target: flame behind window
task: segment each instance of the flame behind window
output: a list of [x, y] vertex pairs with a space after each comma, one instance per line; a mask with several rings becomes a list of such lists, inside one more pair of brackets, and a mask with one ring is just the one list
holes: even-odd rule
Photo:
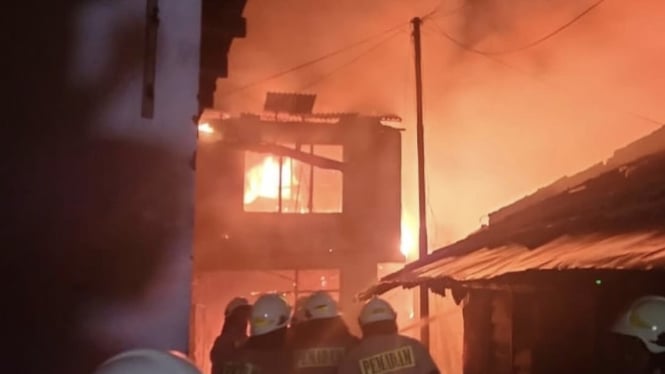
[[[250, 168], [246, 174], [244, 200], [245, 205], [250, 205], [260, 198], [268, 199], [277, 201], [279, 197], [280, 183], [279, 158], [274, 156], [265, 156], [261, 162]], [[282, 199], [287, 200], [292, 198], [294, 187], [298, 185], [298, 180], [292, 172], [293, 160], [289, 158], [282, 158], [281, 177], [281, 189]]]
[[[342, 209], [343, 187], [343, 176], [340, 170], [329, 170], [320, 168], [296, 159], [247, 151], [245, 157], [244, 210], [248, 212], [314, 213], [341, 213]], [[301, 151], [340, 161], [342, 160], [342, 146], [310, 146], [301, 146]], [[295, 149], [296, 145], [283, 145]]]

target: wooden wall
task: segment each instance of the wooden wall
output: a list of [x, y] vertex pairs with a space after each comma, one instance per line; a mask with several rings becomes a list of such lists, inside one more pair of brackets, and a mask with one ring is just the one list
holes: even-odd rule
[[533, 374], [590, 373], [597, 372], [601, 352], [611, 324], [631, 301], [643, 295], [656, 294], [665, 295], [665, 272], [653, 271], [579, 271], [575, 272], [542, 272], [514, 275], [509, 279], [494, 280], [492, 287], [470, 288], [468, 294], [463, 303], [464, 331], [463, 374]]
[[557, 290], [522, 292], [491, 290], [472, 290], [464, 306], [464, 374], [550, 374], [592, 372], [594, 362], [597, 330], [595, 316], [597, 312], [595, 294], [583, 292], [575, 293], [568, 290]]

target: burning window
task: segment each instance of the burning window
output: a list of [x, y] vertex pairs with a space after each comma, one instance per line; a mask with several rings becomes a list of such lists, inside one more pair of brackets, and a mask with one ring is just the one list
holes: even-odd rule
[[[250, 212], [299, 213], [338, 213], [342, 211], [343, 176], [340, 170], [323, 168], [304, 161], [307, 157], [291, 157], [247, 151], [245, 155], [245, 175], [244, 210]], [[311, 155], [335, 161], [342, 162], [342, 146], [330, 146], [308, 145], [297, 147], [293, 145], [280, 145], [306, 156]]]

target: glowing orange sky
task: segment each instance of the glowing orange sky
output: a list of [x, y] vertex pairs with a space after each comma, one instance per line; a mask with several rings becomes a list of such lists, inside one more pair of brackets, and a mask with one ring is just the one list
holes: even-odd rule
[[[483, 57], [466, 53], [439, 36], [437, 28], [423, 26], [425, 115], [431, 244], [436, 247], [460, 238], [479, 227], [484, 215], [566, 174], [573, 173], [609, 156], [615, 149], [657, 128], [658, 124], [638, 118], [635, 113], [665, 122], [665, 21], [665, 2], [660, 0], [606, 1], [584, 18], [550, 40], [528, 51], [498, 57], [512, 68]], [[373, 42], [304, 69], [226, 97], [222, 93], [281, 71], [428, 12], [440, 4], [440, 14], [461, 7], [463, 1], [405, 0], [249, 0], [245, 12], [248, 24], [248, 38], [234, 41], [230, 55], [230, 78], [219, 82], [216, 107], [236, 113], [260, 110], [266, 90], [299, 91], [304, 85], [335, 71], [332, 75], [306, 91], [318, 93], [316, 111], [392, 112], [404, 117], [404, 205], [408, 213], [415, 217], [416, 193], [413, 69], [408, 30], [344, 69], [336, 69], [372, 46]], [[451, 15], [435, 18], [439, 27], [462, 40], [488, 50], [508, 49], [528, 43], [565, 23], [593, 2], [574, 0], [514, 0], [508, 3], [501, 0], [466, 0], [470, 3]]]

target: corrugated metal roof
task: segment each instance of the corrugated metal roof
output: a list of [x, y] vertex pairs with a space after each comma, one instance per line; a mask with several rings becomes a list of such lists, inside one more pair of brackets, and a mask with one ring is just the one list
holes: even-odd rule
[[362, 293], [361, 299], [400, 286], [413, 286], [434, 280], [449, 280], [455, 282], [465, 282], [490, 279], [513, 273], [535, 270], [571, 270], [575, 269], [628, 270], [665, 269], [665, 153], [659, 153], [616, 168], [526, 209], [509, 218], [485, 228], [456, 243], [438, 250], [423, 259], [407, 265], [401, 270], [385, 277], [377, 284]]
[[662, 126], [651, 133], [615, 151], [611, 157], [605, 161], [596, 164], [586, 169], [571, 176], [564, 176], [548, 186], [542, 187], [532, 194], [524, 197], [517, 201], [494, 212], [489, 214], [490, 224], [497, 222], [518, 213], [523, 210], [567, 190], [588, 180], [597, 177], [606, 172], [615, 169], [619, 166], [634, 162], [639, 159], [665, 150], [665, 126]]
[[403, 286], [415, 286], [434, 279], [444, 279], [459, 282], [467, 282], [494, 278], [504, 275], [536, 269], [541, 270], [563, 270], [586, 269], [615, 270], [640, 270], [665, 269], [665, 229], [658, 231], [640, 232], [609, 237], [597, 234], [573, 237], [564, 236], [532, 250], [522, 245], [509, 245], [496, 248], [483, 248], [461, 256], [447, 257], [410, 269], [406, 269], [392, 274], [361, 294], [361, 298], [385, 292], [393, 288]]

